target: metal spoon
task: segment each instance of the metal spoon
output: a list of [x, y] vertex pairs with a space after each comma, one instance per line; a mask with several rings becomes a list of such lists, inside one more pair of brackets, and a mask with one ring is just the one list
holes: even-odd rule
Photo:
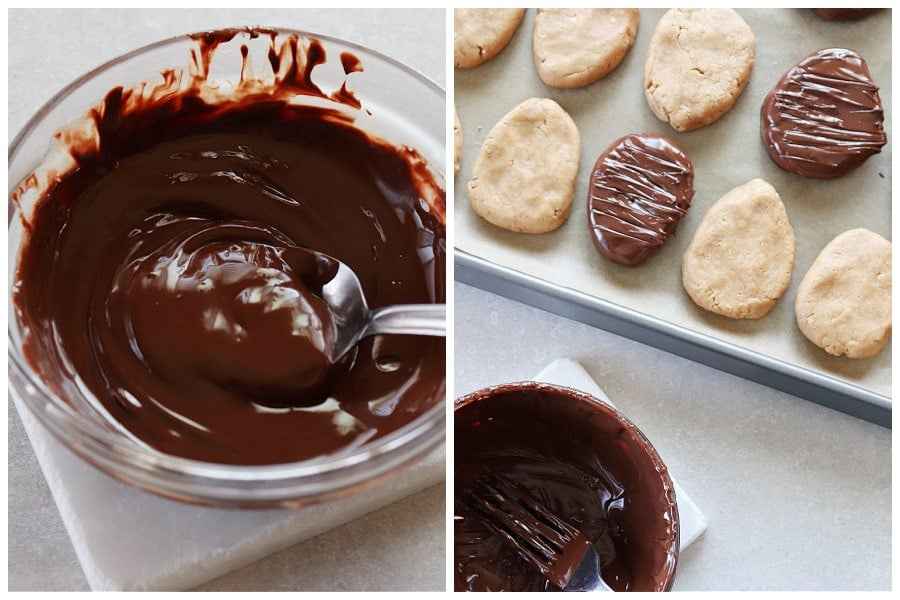
[[329, 264], [328, 272], [334, 270], [334, 275], [321, 287], [321, 297], [331, 309], [335, 325], [335, 338], [332, 353], [333, 363], [342, 357], [364, 337], [381, 334], [404, 334], [438, 336], [446, 336], [446, 304], [413, 304], [393, 305], [372, 309], [368, 307], [361, 285], [356, 275], [350, 267], [334, 258], [315, 251], [307, 250], [322, 263]]

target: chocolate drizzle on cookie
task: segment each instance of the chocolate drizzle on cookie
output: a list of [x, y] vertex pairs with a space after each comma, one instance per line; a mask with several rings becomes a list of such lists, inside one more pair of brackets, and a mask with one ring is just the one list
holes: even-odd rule
[[689, 207], [694, 194], [692, 162], [669, 138], [656, 134], [648, 133], [628, 135], [616, 141], [598, 158], [591, 175], [588, 194], [588, 219], [594, 245], [601, 254], [613, 262], [628, 266], [639, 265], [658, 249], [674, 231]]
[[884, 114], [877, 87], [872, 79], [864, 59], [852, 49], [829, 48], [817, 51], [802, 60], [785, 74], [765, 100], [762, 109], [762, 136], [769, 155], [780, 168], [809, 178], [826, 179], [839, 177], [858, 167], [872, 155], [878, 153], [887, 141], [883, 126]]

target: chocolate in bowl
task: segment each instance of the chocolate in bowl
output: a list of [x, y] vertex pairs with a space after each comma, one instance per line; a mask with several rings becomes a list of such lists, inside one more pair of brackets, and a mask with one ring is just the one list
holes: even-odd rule
[[[293, 250], [302, 245], [337, 257], [358, 273], [370, 305], [444, 301], [444, 194], [442, 183], [444, 91], [391, 59], [339, 40], [288, 30], [242, 29], [210, 32], [164, 41], [124, 56], [77, 81], [51, 101], [12, 143], [10, 161], [10, 197], [17, 210], [10, 222], [10, 255], [16, 277], [11, 291], [10, 374], [13, 389], [51, 430], [84, 458], [124, 480], [170, 496], [204, 503], [249, 505], [294, 504], [323, 499], [361, 488], [424, 456], [443, 439], [445, 340], [407, 336], [383, 336], [365, 340], [345, 364], [324, 374], [318, 361], [329, 342], [328, 322]], [[46, 152], [52, 130], [56, 145]]]
[[608, 404], [578, 390], [536, 382], [520, 382], [485, 388], [457, 400], [454, 409], [454, 517], [455, 591], [559, 591], [494, 535], [464, 500], [464, 491], [486, 466], [518, 484], [566, 522], [586, 533], [600, 553], [600, 570], [607, 584], [617, 591], [669, 591], [673, 583], [679, 548], [678, 515], [674, 487], [663, 462], [640, 430]]

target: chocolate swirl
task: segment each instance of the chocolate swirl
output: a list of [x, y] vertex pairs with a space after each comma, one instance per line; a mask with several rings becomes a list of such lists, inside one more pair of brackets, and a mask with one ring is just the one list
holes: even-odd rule
[[813, 53], [799, 62], [786, 73], [767, 97], [762, 108], [762, 137], [769, 156], [781, 168], [808, 178], [826, 179], [839, 177], [858, 167], [873, 154], [879, 153], [887, 141], [883, 126], [884, 114], [877, 87], [871, 77], [864, 59], [852, 49], [828, 48]]
[[689, 207], [694, 194], [693, 183], [693, 168], [689, 159], [670, 139], [658, 134], [647, 133], [628, 135], [616, 141], [597, 159], [591, 176], [588, 194], [588, 219], [594, 245], [601, 254], [611, 261], [628, 266], [639, 265], [664, 244], [675, 229]]

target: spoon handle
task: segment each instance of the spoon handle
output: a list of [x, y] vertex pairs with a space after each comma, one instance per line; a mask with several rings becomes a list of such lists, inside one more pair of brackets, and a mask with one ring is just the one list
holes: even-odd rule
[[446, 304], [407, 304], [405, 305], [395, 305], [379, 308], [372, 311], [370, 323], [367, 328], [366, 335], [386, 334], [406, 334], [440, 336], [446, 336]]

